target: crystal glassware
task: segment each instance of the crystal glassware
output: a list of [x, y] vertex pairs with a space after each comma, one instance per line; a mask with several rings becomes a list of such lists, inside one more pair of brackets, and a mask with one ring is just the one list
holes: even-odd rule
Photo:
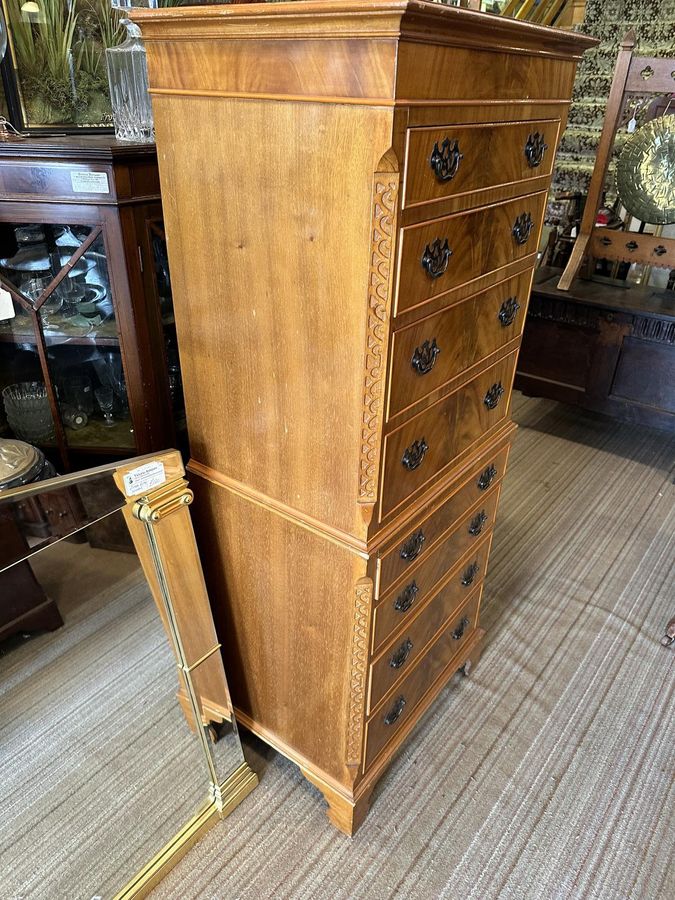
[[62, 387], [63, 398], [66, 405], [83, 412], [89, 417], [94, 411], [94, 398], [90, 376], [84, 375], [69, 375], [63, 378]]
[[111, 387], [99, 387], [94, 390], [96, 398], [104, 417], [104, 425], [110, 427], [115, 424], [112, 413], [114, 395]]
[[16, 438], [32, 443], [43, 443], [53, 440], [55, 435], [53, 419], [45, 385], [41, 382], [22, 382], [6, 386], [2, 392], [3, 401], [8, 422]]
[[105, 49], [115, 135], [118, 140], [140, 142], [154, 142], [154, 129], [151, 104], [148, 87], [146, 52], [142, 42], [140, 28], [128, 19], [122, 19], [121, 23], [127, 30], [126, 39], [119, 45]]
[[63, 315], [66, 317], [71, 317], [78, 314], [77, 305], [85, 299], [85, 285], [74, 278], [66, 277], [57, 288], [56, 291], [63, 304]]
[[[39, 276], [28, 279], [22, 284], [21, 289], [25, 296], [35, 305], [42, 295], [52, 279], [48, 276]], [[59, 311], [63, 304], [63, 299], [56, 288], [49, 296], [40, 307], [39, 313], [45, 327], [51, 326], [49, 317]]]

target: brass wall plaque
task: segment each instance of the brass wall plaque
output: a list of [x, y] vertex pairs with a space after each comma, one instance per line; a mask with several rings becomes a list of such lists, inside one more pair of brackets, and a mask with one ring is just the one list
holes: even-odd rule
[[662, 116], [649, 122], [634, 133], [626, 142], [617, 163], [616, 177], [618, 193], [627, 211], [645, 223], [660, 225], [675, 223], [675, 116]]

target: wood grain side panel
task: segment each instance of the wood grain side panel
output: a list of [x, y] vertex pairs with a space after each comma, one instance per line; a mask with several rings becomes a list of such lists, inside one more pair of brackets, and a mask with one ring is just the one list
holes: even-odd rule
[[360, 723], [352, 721], [351, 675], [357, 582], [365, 575], [365, 560], [235, 494], [193, 475], [190, 482], [195, 492], [194, 515], [195, 530], [234, 705], [276, 737], [345, 785], [352, 785], [346, 769], [348, 741], [352, 755], [361, 756], [352, 736]]
[[[209, 99], [159, 98], [154, 103], [176, 319], [192, 456], [201, 463], [307, 515], [350, 534], [355, 530], [360, 463], [374, 171], [391, 138], [391, 112], [344, 106]], [[317, 141], [326, 150], [317, 154]]]

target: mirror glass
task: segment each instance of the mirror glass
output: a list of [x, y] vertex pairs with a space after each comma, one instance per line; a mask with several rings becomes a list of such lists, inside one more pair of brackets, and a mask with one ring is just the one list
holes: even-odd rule
[[171, 640], [137, 558], [120, 508], [125, 503], [109, 472], [93, 474], [55, 479], [0, 497], [0, 863], [3, 896], [27, 898], [113, 898], [213, 797], [212, 781], [224, 782], [244, 761], [234, 721], [205, 722], [201, 735], [195, 732], [191, 700], [182, 685]]

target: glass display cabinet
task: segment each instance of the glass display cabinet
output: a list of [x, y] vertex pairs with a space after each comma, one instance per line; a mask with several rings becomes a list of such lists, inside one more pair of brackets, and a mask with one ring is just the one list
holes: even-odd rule
[[74, 136], [49, 139], [17, 139], [0, 143], [0, 436], [18, 438], [41, 448], [61, 471], [75, 470], [98, 460], [148, 452], [170, 444], [181, 446], [184, 427], [181, 384], [154, 145], [119, 143], [109, 136]]

